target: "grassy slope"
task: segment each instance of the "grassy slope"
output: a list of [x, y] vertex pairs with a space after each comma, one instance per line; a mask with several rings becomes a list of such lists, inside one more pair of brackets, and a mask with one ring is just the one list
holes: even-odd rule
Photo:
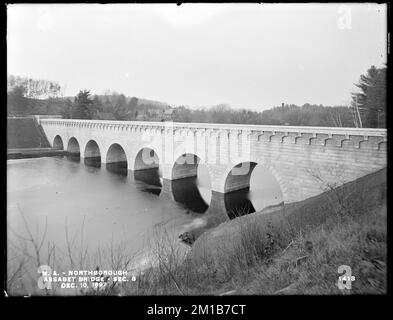
[[[177, 262], [173, 249], [168, 251], [159, 268], [150, 272], [139, 278], [138, 292], [131, 288], [125, 289], [125, 294], [221, 294], [229, 291], [233, 294], [331, 294], [358, 293], [384, 293], [386, 289], [386, 227], [386, 168], [377, 172], [315, 197], [296, 203], [287, 205], [281, 210], [267, 214], [253, 214], [232, 220], [206, 232], [195, 242], [186, 260], [181, 263]], [[349, 265], [352, 269], [352, 273], [356, 278], [351, 291], [342, 291], [337, 288], [338, 270], [339, 265]]]
[[7, 148], [11, 149], [16, 148], [23, 148], [46, 147], [50, 147], [43, 131], [34, 122], [33, 118], [7, 118]]
[[[239, 267], [247, 268], [247, 272], [239, 272], [232, 281], [235, 289], [240, 293], [263, 294], [271, 294], [283, 289], [280, 293], [340, 293], [336, 285], [338, 275], [337, 268], [343, 264], [351, 266], [353, 274], [357, 279], [353, 284], [352, 293], [380, 293], [386, 291], [386, 168], [338, 188], [301, 202], [287, 205], [281, 210], [265, 215], [251, 215], [230, 222], [206, 233], [195, 245], [194, 256], [198, 256], [197, 251], [213, 253], [213, 260], [220, 256], [220, 264], [224, 259], [218, 252], [224, 250], [228, 259], [241, 261]], [[268, 236], [261, 235], [263, 229]]]

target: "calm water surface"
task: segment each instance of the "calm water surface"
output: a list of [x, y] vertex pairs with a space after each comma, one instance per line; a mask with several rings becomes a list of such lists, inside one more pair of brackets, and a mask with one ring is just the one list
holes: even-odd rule
[[[87, 163], [61, 157], [7, 160], [7, 225], [8, 239], [12, 241], [22, 237], [28, 237], [26, 223], [32, 234], [39, 238], [44, 232], [47, 220], [46, 240], [51, 241], [64, 251], [66, 246], [66, 228], [70, 240], [75, 246], [82, 245], [93, 251], [109, 245], [121, 243], [125, 245], [127, 253], [143, 252], [146, 248], [152, 233], [156, 227], [165, 227], [174, 238], [197, 222], [208, 208], [211, 196], [209, 176], [206, 169], [200, 164], [197, 177], [173, 186], [174, 194], [172, 198], [161, 192], [162, 179], [153, 171], [140, 172], [136, 174], [118, 167], [108, 167], [93, 162]], [[281, 192], [275, 180], [258, 165], [254, 170], [251, 180], [251, 191], [245, 195], [256, 211], [281, 201]]]

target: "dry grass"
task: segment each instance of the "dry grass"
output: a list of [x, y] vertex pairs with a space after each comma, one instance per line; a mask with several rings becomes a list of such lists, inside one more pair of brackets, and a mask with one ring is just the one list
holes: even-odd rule
[[94, 287], [91, 281], [86, 288], [68, 289], [60, 289], [57, 284], [52, 284], [52, 288], [39, 289], [37, 280], [40, 276], [37, 271], [42, 266], [48, 266], [52, 270], [62, 271], [75, 270], [128, 270], [131, 263], [135, 256], [131, 256], [126, 252], [127, 245], [123, 242], [114, 242], [113, 237], [107, 247], [100, 247], [96, 250], [92, 251], [85, 245], [84, 238], [84, 219], [81, 225], [80, 231], [76, 232], [72, 235], [69, 235], [67, 219], [65, 222], [65, 229], [66, 247], [62, 248], [56, 245], [52, 242], [46, 239], [47, 222], [45, 218], [45, 227], [42, 234], [33, 233], [24, 216], [23, 211], [19, 210], [23, 221], [27, 237], [21, 235], [11, 230], [14, 239], [8, 239], [7, 256], [7, 283], [6, 287], [8, 296], [45, 295], [121, 295], [124, 291], [124, 283], [118, 283], [108, 282], [106, 286], [102, 287]]
[[386, 289], [386, 207], [357, 217], [347, 216], [338, 223], [336, 218], [328, 219], [324, 224], [305, 234], [300, 234], [291, 242], [291, 246], [285, 251], [279, 252], [270, 264], [252, 269], [253, 279], [246, 287], [247, 293], [254, 294], [340, 294], [345, 293], [336, 286], [339, 274], [337, 270], [340, 265], [347, 265], [352, 267], [352, 274], [356, 277], [351, 293], [384, 293]]

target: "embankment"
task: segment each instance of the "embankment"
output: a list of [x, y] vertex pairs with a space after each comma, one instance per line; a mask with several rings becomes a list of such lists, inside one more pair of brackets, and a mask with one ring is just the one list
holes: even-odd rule
[[60, 155], [65, 154], [65, 151], [51, 148], [49, 143], [42, 128], [36, 120], [34, 116], [29, 116], [25, 117], [7, 117], [7, 159], [12, 159], [29, 158]]
[[39, 125], [35, 120], [34, 117], [7, 117], [7, 149], [34, 148], [49, 148], [50, 146], [45, 135]]

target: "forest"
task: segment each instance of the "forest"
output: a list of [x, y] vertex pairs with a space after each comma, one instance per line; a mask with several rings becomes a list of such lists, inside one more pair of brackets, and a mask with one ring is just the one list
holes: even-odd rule
[[86, 119], [135, 121], [165, 121], [207, 123], [225, 123], [271, 125], [347, 127], [386, 128], [386, 66], [379, 68], [372, 66], [361, 76], [355, 85], [359, 92], [351, 93], [351, 103], [346, 106], [326, 106], [307, 103], [300, 106], [293, 104], [283, 104], [279, 106], [273, 106], [269, 109], [258, 112], [247, 109], [236, 109], [227, 104], [221, 104], [208, 107], [192, 108], [185, 105], [179, 106], [172, 106], [161, 102], [134, 97], [128, 97], [121, 93], [107, 91], [103, 95], [93, 94], [88, 90], [82, 90], [74, 97], [64, 97], [62, 88], [57, 82], [33, 79], [11, 75], [7, 76], [7, 116], [43, 115], [61, 115], [67, 119]]

